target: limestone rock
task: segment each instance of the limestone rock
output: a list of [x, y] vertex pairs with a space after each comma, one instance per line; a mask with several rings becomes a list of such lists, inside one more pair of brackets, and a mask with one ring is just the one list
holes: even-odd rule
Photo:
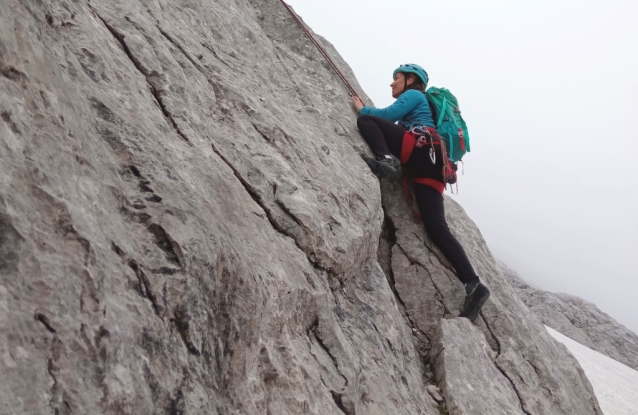
[[436, 413], [434, 402], [424, 390], [420, 360], [384, 275], [375, 260], [382, 214], [378, 184], [355, 150], [363, 148], [345, 90], [278, 1], [251, 2], [131, 1], [99, 2], [7, 2], [0, 18], [0, 138], [0, 214], [1, 244], [0, 316], [3, 383], [0, 387], [0, 413], [217, 413], [221, 414]]
[[451, 415], [479, 415], [483, 414], [498, 415], [524, 415], [518, 396], [511, 386], [511, 382], [492, 362], [492, 351], [480, 330], [473, 326], [468, 319], [462, 318], [449, 320], [441, 319], [434, 342], [432, 354], [438, 381], [442, 386], [446, 401], [448, 410]]
[[[541, 322], [533, 316], [511, 288], [491, 254], [478, 229], [456, 202], [446, 197], [446, 215], [452, 231], [463, 245], [476, 271], [493, 293], [475, 324], [483, 333], [495, 355], [492, 365], [510, 381], [510, 387], [520, 401], [523, 412], [534, 414], [546, 414], [601, 413], [590, 384], [574, 357], [564, 347], [549, 336]], [[436, 249], [425, 233], [422, 224], [415, 223], [400, 186], [383, 182], [382, 191], [384, 209], [386, 216], [385, 226], [392, 231], [386, 233], [386, 243], [394, 248], [383, 252], [392, 256], [379, 261], [392, 263], [391, 280], [400, 302], [404, 306], [407, 319], [425, 335], [420, 350], [430, 350], [428, 357], [432, 358], [432, 341], [436, 335], [440, 319], [449, 319], [458, 316], [463, 302], [464, 291], [441, 252]], [[574, 387], [581, 392], [574, 395]]]
[[[441, 319], [457, 315], [463, 289], [418, 224], [411, 223], [400, 188], [384, 185], [384, 192], [359, 156], [368, 150], [358, 134], [347, 90], [278, 0], [193, 1], [189, 0], [39, 1], [4, 0], [0, 17], [0, 357], [0, 414], [272, 414], [437, 414], [437, 405], [427, 391], [424, 363]], [[476, 227], [456, 205], [448, 201], [450, 223], [494, 294], [479, 325], [497, 355], [495, 366], [507, 374], [526, 411], [536, 414], [599, 414], [591, 388], [568, 353], [549, 338], [503, 279]], [[351, 71], [330, 45], [320, 39], [355, 85]]]
[[638, 370], [638, 335], [627, 328], [599, 309], [594, 304], [575, 296], [562, 293], [553, 293], [533, 288], [528, 284], [514, 271], [501, 263], [501, 267], [504, 274], [517, 294], [535, 315], [546, 325], [582, 344], [632, 368]]
[[428, 392], [436, 402], [441, 403], [445, 401], [441, 395], [441, 389], [434, 385], [431, 384], [427, 385], [427, 390]]

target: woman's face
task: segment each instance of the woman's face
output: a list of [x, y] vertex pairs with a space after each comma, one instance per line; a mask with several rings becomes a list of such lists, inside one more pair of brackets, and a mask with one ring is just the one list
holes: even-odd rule
[[[392, 91], [392, 97], [396, 99], [404, 92], [405, 82], [405, 73], [398, 72], [395, 76], [394, 81], [390, 84]], [[408, 80], [407, 85], [411, 85], [413, 81], [412, 77], [409, 77]]]

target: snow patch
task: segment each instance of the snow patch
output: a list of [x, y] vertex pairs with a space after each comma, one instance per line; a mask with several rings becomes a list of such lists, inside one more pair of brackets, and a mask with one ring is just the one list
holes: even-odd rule
[[549, 327], [545, 326], [548, 332], [557, 340], [565, 345], [579, 362], [591, 384], [601, 407], [605, 415], [638, 415], [638, 371], [587, 347], [569, 338]]

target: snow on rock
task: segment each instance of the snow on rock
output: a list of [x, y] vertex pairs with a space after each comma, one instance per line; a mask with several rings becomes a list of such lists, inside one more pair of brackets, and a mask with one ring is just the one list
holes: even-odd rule
[[602, 311], [594, 304], [575, 296], [562, 293], [554, 293], [533, 288], [522, 279], [515, 271], [500, 263], [504, 275], [516, 293], [536, 316], [545, 324], [586, 346], [628, 366], [638, 370], [638, 335], [627, 328]]
[[551, 328], [546, 326], [547, 331], [557, 340], [564, 344], [577, 359], [592, 385], [602, 410], [607, 415], [638, 415], [638, 371], [575, 341]]

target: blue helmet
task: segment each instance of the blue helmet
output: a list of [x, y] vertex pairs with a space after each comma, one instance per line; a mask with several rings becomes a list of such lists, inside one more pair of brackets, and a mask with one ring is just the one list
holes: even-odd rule
[[427, 73], [421, 66], [414, 64], [401, 64], [393, 73], [393, 79], [397, 73], [412, 73], [417, 75], [422, 81], [425, 86], [427, 86], [429, 78]]

